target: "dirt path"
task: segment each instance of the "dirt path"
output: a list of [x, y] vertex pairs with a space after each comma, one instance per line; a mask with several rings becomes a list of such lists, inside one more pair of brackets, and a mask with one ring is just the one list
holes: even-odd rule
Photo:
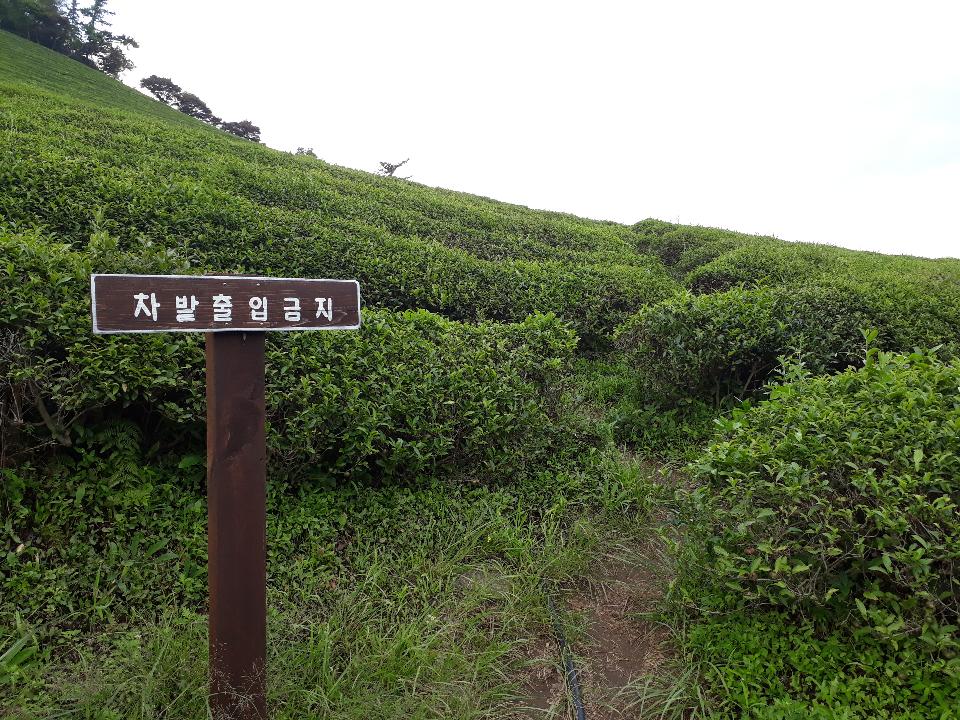
[[[669, 630], [648, 616], [662, 597], [670, 577], [670, 564], [659, 539], [652, 539], [640, 547], [621, 546], [598, 560], [579, 584], [562, 589], [562, 598], [559, 609], [566, 621], [568, 637], [580, 675], [587, 720], [622, 720], [638, 718], [686, 718], [682, 709], [671, 705], [671, 688], [676, 681]], [[529, 661], [525, 681], [524, 709], [519, 717], [558, 719], [576, 717], [569, 705], [556, 639], [551, 636], [539, 638], [526, 648]]]
[[[561, 588], [558, 606], [567, 627], [567, 635], [580, 675], [587, 720], [681, 719], [691, 717], [682, 682], [678, 677], [670, 630], [652, 617], [673, 575], [672, 562], [656, 530], [667, 522], [662, 518], [651, 518], [650, 536], [645, 540], [623, 538], [603, 555], [597, 558], [578, 583]], [[576, 717], [568, 699], [560, 657], [555, 639], [551, 636], [536, 639], [526, 650], [529, 661], [525, 683], [524, 710], [520, 717], [561, 719]]]
[[663, 596], [668, 577], [666, 560], [657, 541], [652, 541], [644, 547], [623, 555], [607, 557], [593, 569], [587, 582], [568, 596], [565, 608], [583, 622], [583, 635], [573, 643], [581, 673], [586, 714], [590, 720], [614, 720], [642, 717], [653, 711], [662, 687], [669, 684], [671, 669], [668, 662], [673, 658], [668, 629], [647, 616]]

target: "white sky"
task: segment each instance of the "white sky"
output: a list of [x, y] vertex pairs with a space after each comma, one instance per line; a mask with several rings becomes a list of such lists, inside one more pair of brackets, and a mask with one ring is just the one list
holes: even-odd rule
[[631, 2], [445, 1], [260, 2], [197, 0], [112, 0], [114, 31], [131, 33], [142, 46], [131, 54], [138, 67], [124, 78], [132, 86], [151, 73], [168, 77], [205, 100], [216, 114], [228, 120], [250, 119], [262, 128], [264, 143], [284, 151], [310, 145], [321, 159], [374, 172], [379, 162], [412, 158], [403, 171], [417, 181], [534, 207], [629, 223], [648, 217], [885, 252], [960, 257], [960, 3], [956, 2]]

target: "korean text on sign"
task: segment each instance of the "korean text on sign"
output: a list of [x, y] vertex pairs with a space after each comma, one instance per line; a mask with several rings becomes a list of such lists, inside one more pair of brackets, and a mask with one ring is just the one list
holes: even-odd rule
[[125, 332], [326, 329], [352, 329], [360, 326], [359, 286], [355, 281], [263, 278], [192, 276], [146, 276], [94, 275], [92, 281], [94, 331], [100, 333]]

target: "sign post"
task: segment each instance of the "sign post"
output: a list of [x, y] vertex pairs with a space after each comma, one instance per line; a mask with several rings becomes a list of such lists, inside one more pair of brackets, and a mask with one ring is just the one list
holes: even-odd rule
[[360, 328], [359, 284], [355, 281], [210, 276], [91, 275], [91, 297], [94, 333], [206, 332], [209, 643], [210, 710], [214, 718], [226, 720], [266, 720], [266, 480], [264, 331]]
[[207, 409], [207, 463], [210, 702], [213, 717], [253, 719], [266, 718], [265, 692], [266, 626], [266, 497], [264, 333], [221, 332], [206, 335]]

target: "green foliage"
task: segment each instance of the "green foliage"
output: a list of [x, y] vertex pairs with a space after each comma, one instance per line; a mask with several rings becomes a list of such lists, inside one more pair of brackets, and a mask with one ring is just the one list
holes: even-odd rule
[[332, 475], [360, 479], [404, 479], [455, 472], [471, 479], [524, 473], [537, 459], [559, 459], [579, 441], [595, 443], [586, 432], [577, 439], [561, 409], [560, 381], [576, 342], [574, 334], [553, 316], [533, 316], [517, 325], [458, 325], [421, 310], [398, 315], [368, 312], [361, 332], [352, 334], [289, 334], [274, 342], [268, 357], [268, 414], [271, 460], [275, 467], [296, 470], [299, 477], [315, 466]]
[[[142, 239], [179, 252], [197, 269], [291, 276], [358, 278], [367, 304], [390, 309], [425, 308], [454, 319], [518, 321], [535, 312], [553, 312], [574, 326], [588, 345], [602, 345], [613, 328], [641, 304], [670, 296], [678, 287], [654, 259], [637, 253], [627, 227], [523, 208], [359, 172], [245, 143], [196, 122], [170, 121], [168, 108], [99, 76], [99, 85], [67, 62], [60, 82], [36, 78], [32, 67], [18, 61], [26, 51], [14, 37], [0, 33], [0, 95], [4, 100], [4, 125], [10, 130], [0, 135], [0, 216], [24, 229], [40, 227], [65, 242], [85, 243], [95, 216], [123, 249], [135, 248]], [[37, 84], [57, 94], [38, 92]]]
[[[880, 344], [887, 349], [902, 351], [942, 344], [952, 344], [951, 352], [957, 351], [956, 339], [960, 333], [960, 261], [953, 259], [932, 260], [904, 256], [894, 257], [827, 246], [783, 242], [773, 238], [752, 236], [716, 229], [675, 225], [647, 219], [633, 227], [640, 239], [637, 244], [638, 250], [658, 256], [667, 266], [672, 274], [697, 294], [721, 293], [742, 288], [782, 288], [787, 294], [818, 286], [832, 297], [842, 297], [849, 312], [870, 317], [869, 326], [880, 329]], [[836, 308], [836, 301], [829, 301], [830, 313]]]
[[[12, 545], [0, 573], [0, 615], [29, 610], [33, 624], [73, 627], [127, 619], [154, 606], [200, 604], [205, 593], [205, 506], [203, 495], [204, 364], [201, 335], [94, 336], [89, 330], [89, 268], [167, 272], [179, 269], [177, 256], [149, 243], [125, 254], [106, 233], [97, 232], [83, 253], [53, 242], [41, 233], [0, 233], [0, 337], [0, 397], [4, 455], [0, 513]], [[599, 441], [594, 431], [571, 418], [564, 401], [563, 380], [577, 342], [574, 333], [553, 315], [534, 315], [517, 324], [460, 324], [426, 312], [366, 311], [359, 332], [271, 334], [267, 352], [268, 447], [271, 482], [276, 491], [299, 486], [313, 492], [355, 480], [365, 484], [412, 483], [425, 478], [451, 478], [469, 483], [536, 477], [546, 468], [581, 461]]]
[[765, 720], [874, 720], [878, 718], [896, 718], [900, 720], [941, 720], [955, 716], [960, 690], [960, 674], [948, 671], [944, 660], [931, 660], [924, 647], [911, 641], [896, 650], [839, 628], [826, 631], [807, 619], [798, 621], [781, 612], [765, 611], [749, 616], [738, 614], [711, 618], [687, 628], [682, 641], [693, 663], [699, 666], [702, 680], [710, 690], [715, 705], [709, 717], [718, 720], [750, 717]]
[[716, 292], [740, 286], [817, 284], [844, 279], [878, 288], [887, 283], [901, 281], [922, 287], [932, 294], [954, 294], [960, 271], [960, 260], [947, 258], [935, 260], [905, 256], [892, 256], [807, 243], [785, 242], [772, 237], [751, 235], [715, 228], [680, 225], [650, 219], [634, 224], [635, 247], [641, 252], [658, 257], [675, 277], [696, 293]]
[[927, 652], [942, 654], [956, 671], [960, 612], [960, 515], [956, 504], [960, 501], [960, 363], [944, 364], [929, 353], [894, 355], [871, 350], [866, 367], [823, 378], [800, 378], [773, 388], [769, 399], [719, 422], [720, 434], [692, 468], [701, 485], [688, 499], [687, 513], [698, 525], [691, 529], [706, 562], [705, 576], [727, 602], [755, 605], [774, 604], [865, 627], [865, 632], [896, 645], [905, 638], [915, 638]]
[[[579, 472], [541, 467], [529, 482], [493, 486], [430, 481], [372, 489], [360, 483], [292, 490], [271, 481], [268, 493], [269, 688], [272, 717], [293, 718], [487, 717], [519, 692], [515, 680], [529, 672], [520, 645], [551, 632], [542, 605], [542, 579], [570, 579], [603, 554], [596, 549], [604, 523], [619, 523], [643, 513], [652, 486], [635, 467], [614, 473], [610, 459], [588, 453]], [[205, 523], [202, 463], [195, 457], [155, 456], [136, 447], [145, 441], [130, 425], [102, 431], [98, 450], [56, 476], [28, 479], [44, 491], [35, 502], [45, 526], [34, 529], [15, 559], [7, 558], [0, 595], [0, 667], [9, 674], [0, 676], [0, 697], [12, 717], [45, 717], [59, 712], [96, 718], [206, 717]], [[87, 472], [91, 467], [107, 478], [101, 483]], [[86, 479], [82, 494], [76, 483]]]
[[726, 253], [688, 274], [685, 283], [696, 292], [716, 292], [743, 285], [752, 287], [771, 286], [797, 288], [817, 284], [847, 298], [871, 318], [871, 325], [881, 330], [880, 341], [887, 349], [909, 350], [916, 346], [927, 347], [950, 342], [955, 343], [960, 330], [960, 261], [896, 257], [818, 246], [753, 241]]
[[687, 529], [679, 548], [687, 563], [674, 597], [727, 615], [700, 615], [685, 637], [723, 717], [947, 717], [957, 692], [957, 496], [960, 369], [923, 352], [900, 357], [864, 350], [869, 343], [900, 350], [941, 345], [940, 357], [956, 355], [960, 318], [960, 262], [887, 257], [649, 220], [630, 227], [547, 213], [341, 168], [234, 139], [54, 53], [0, 31], [0, 519], [7, 542], [0, 570], [0, 707], [28, 717], [64, 713], [87, 717], [206, 717], [203, 608], [206, 591], [202, 338], [195, 336], [94, 337], [90, 331], [88, 284], [90, 272], [230, 272], [360, 279], [365, 305], [359, 332], [272, 334], [268, 341], [269, 547], [272, 705], [278, 717], [484, 717], [502, 707], [523, 664], [511, 649], [542, 621], [541, 580], [568, 578], [588, 561], [598, 515], [617, 523], [650, 512], [657, 497], [640, 464], [623, 463], [620, 450], [677, 459], [694, 451], [717, 407], [760, 390], [784, 355], [794, 357], [766, 402], [733, 411], [692, 469], [701, 488], [682, 496]]
[[0, 8], [0, 30], [5, 30], [63, 53], [69, 54], [78, 29], [72, 26], [68, 19], [61, 14], [58, 0], [7, 0]]
[[663, 397], [651, 391], [642, 372], [624, 359], [581, 358], [577, 361], [574, 374], [575, 404], [583, 409], [596, 423], [602, 434], [617, 444], [649, 457], [672, 459], [696, 455], [701, 444], [712, 434], [716, 409], [704, 402], [690, 398], [681, 398], [676, 407], [666, 408], [662, 405]]
[[29, 455], [50, 442], [70, 447], [72, 434], [84, 426], [125, 414], [141, 423], [148, 421], [144, 414], [157, 413], [148, 420], [153, 423], [165, 416], [181, 422], [201, 413], [202, 384], [185, 372], [203, 369], [202, 347], [197, 337], [174, 340], [158, 335], [116, 343], [90, 333], [89, 276], [93, 262], [109, 271], [137, 270], [167, 272], [177, 269], [176, 260], [165, 251], [145, 243], [136, 254], [118, 254], [108, 235], [94, 234], [86, 253], [76, 252], [37, 233], [11, 234], [0, 229], [0, 292], [6, 300], [0, 307], [0, 332], [5, 339], [0, 351], [0, 406], [3, 414], [2, 439], [7, 461], [21, 453]]
[[115, 34], [107, 29], [110, 25], [106, 18], [114, 14], [106, 8], [107, 0], [93, 0], [91, 6], [80, 8], [74, 0], [72, 8], [62, 0], [7, 0], [0, 9], [0, 29], [9, 31], [96, 68], [115, 78], [123, 71], [132, 68], [134, 64], [125, 56], [124, 49], [138, 44], [129, 36]]
[[90, 628], [105, 622], [152, 615], [154, 608], [199, 601], [206, 595], [206, 510], [203, 466], [186, 461], [178, 468], [175, 456], [159, 457], [142, 449], [147, 440], [132, 422], [107, 423], [76, 437], [72, 451], [43, 466], [21, 465], [14, 470], [5, 469], [0, 501], [6, 535], [13, 545], [0, 566], [0, 622], [19, 611], [45, 635], [57, 629]]
[[618, 345], [629, 353], [632, 363], [663, 397], [675, 402], [689, 396], [714, 400], [717, 405], [728, 396], [743, 397], [759, 389], [777, 366], [780, 356], [799, 354], [812, 372], [821, 373], [838, 370], [856, 361], [864, 353], [860, 328], [867, 327], [874, 320], [863, 312], [856, 296], [825, 287], [807, 286], [795, 288], [736, 289], [709, 295], [682, 295], [658, 304], [646, 306], [617, 330]]
[[727, 252], [747, 243], [762, 243], [768, 241], [783, 245], [771, 238], [762, 238], [720, 229], [679, 225], [653, 219], [647, 219], [633, 225], [632, 229], [636, 235], [636, 244], [641, 251], [657, 256], [679, 280], [692, 270], [711, 261]]
[[[829, 279], [847, 279], [877, 287], [888, 282], [924, 283], [932, 293], [950, 292], [950, 278], [955, 281], [960, 262], [953, 260], [933, 260], [905, 256], [893, 257], [875, 253], [857, 251], [827, 246], [798, 243], [786, 243], [768, 238], [740, 236], [739, 242], [727, 244], [727, 249], [708, 262], [698, 265], [686, 274], [685, 284], [695, 292], [714, 292], [742, 285], [788, 285], [809, 282], [821, 283]], [[937, 288], [937, 282], [947, 280], [948, 288]]]
[[[544, 453], [559, 453], [576, 441], [562, 416], [560, 382], [577, 342], [574, 334], [554, 316], [532, 316], [515, 325], [463, 325], [423, 312], [366, 311], [362, 329], [354, 333], [271, 334], [266, 358], [270, 463], [277, 473], [302, 480], [318, 466], [331, 476], [395, 481], [461, 469], [464, 474], [519, 473]], [[28, 458], [38, 444], [72, 445], [77, 434], [105, 420], [132, 419], [160, 443], [197, 445], [202, 436], [204, 404], [202, 344], [200, 336], [93, 336], [89, 330], [89, 272], [92, 262], [115, 269], [150, 265], [149, 254], [123, 254], [109, 249], [109, 239], [99, 235], [84, 254], [31, 235], [0, 234], [0, 287], [7, 300], [0, 309], [0, 331], [5, 335], [2, 366], [5, 450]], [[163, 252], [151, 264], [162, 267], [171, 259]]]
[[[185, 607], [202, 611], [206, 597], [206, 504], [202, 456], [158, 449], [131, 423], [106, 423], [76, 440], [71, 453], [60, 453], [57, 462], [3, 470], [0, 503], [9, 548], [0, 564], [0, 629], [8, 628], [8, 636], [0, 637], [0, 655], [13, 671], [29, 664], [38, 636], [47, 650], [99, 626], [154, 621], [160, 608]], [[494, 513], [496, 522], [531, 523], [555, 513], [575, 519], [575, 507], [599, 509], [615, 518], [644, 512], [648, 486], [645, 476], [617, 468], [598, 453], [587, 451], [580, 459], [585, 472], [571, 472], [544, 460], [525, 481], [487, 489], [477, 483], [453, 483], [425, 478], [418, 483], [394, 484], [373, 492], [363, 483], [328, 483], [289, 487], [272, 474], [268, 482], [268, 560], [272, 587], [286, 597], [296, 587], [312, 593], [345, 568], [340, 544], [357, 542], [380, 555], [378, 563], [394, 562], [383, 553], [431, 552], [437, 536], [453, 544], [471, 498], [483, 501], [476, 512]], [[489, 526], [485, 541], [492, 556], [510, 550]], [[397, 579], [405, 577], [402, 557], [390, 569]], [[361, 558], [351, 572], [364, 573], [369, 569]], [[385, 526], [383, 504], [391, 506], [390, 527]]]

